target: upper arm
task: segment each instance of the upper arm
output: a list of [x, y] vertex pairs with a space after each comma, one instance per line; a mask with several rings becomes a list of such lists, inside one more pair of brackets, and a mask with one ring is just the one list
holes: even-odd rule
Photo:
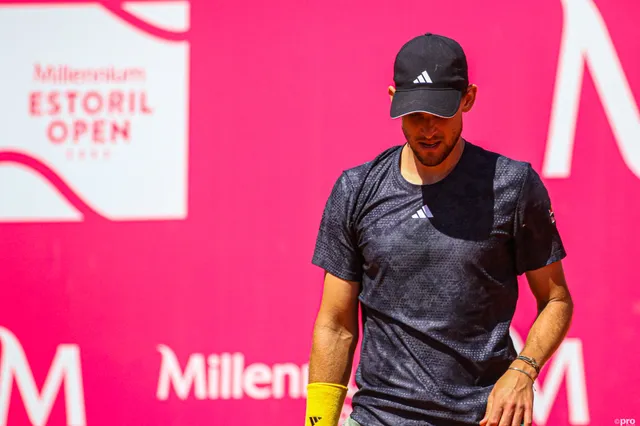
[[358, 331], [358, 298], [362, 276], [362, 257], [358, 246], [356, 232], [350, 217], [354, 202], [354, 191], [349, 179], [344, 172], [336, 182], [326, 203], [319, 230], [312, 262], [325, 270], [324, 287], [321, 305], [316, 325], [348, 331], [351, 335], [356, 335]]
[[561, 261], [557, 261], [538, 269], [526, 272], [526, 277], [530, 288], [539, 306], [543, 306], [552, 301], [564, 301], [572, 304], [571, 297], [567, 285]]
[[[515, 222], [515, 255], [516, 270], [519, 275], [528, 271], [541, 270], [563, 259], [566, 255], [563, 243], [560, 237], [551, 205], [551, 201], [547, 189], [537, 173], [528, 165], [527, 175], [520, 193], [516, 209]], [[548, 270], [554, 270], [559, 269], [557, 265]]]
[[353, 189], [347, 176], [344, 172], [336, 182], [326, 203], [319, 229], [312, 262], [334, 276], [353, 281], [360, 281], [362, 276], [362, 259], [358, 245], [356, 232], [352, 222], [350, 213], [353, 207], [354, 199]]
[[358, 331], [358, 297], [360, 289], [360, 283], [355, 281], [348, 281], [326, 272], [324, 280], [324, 286], [321, 304], [318, 316], [317, 323], [330, 326], [338, 326], [345, 329], [352, 335], [357, 335]]

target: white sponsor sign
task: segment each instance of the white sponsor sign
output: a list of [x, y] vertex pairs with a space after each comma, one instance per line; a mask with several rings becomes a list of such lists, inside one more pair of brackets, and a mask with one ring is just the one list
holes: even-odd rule
[[109, 9], [98, 4], [72, 4], [0, 5], [0, 56], [12, 59], [0, 69], [0, 116], [3, 124], [0, 138], [0, 221], [77, 221], [89, 214], [96, 214], [111, 220], [140, 220], [183, 219], [187, 216], [188, 98], [189, 45], [183, 34], [188, 28], [188, 2], [183, 2], [124, 3], [123, 9]]
[[286, 396], [293, 399], [306, 397], [306, 388], [308, 381], [308, 364], [298, 365], [291, 363], [280, 363], [272, 365], [261, 363], [246, 364], [243, 353], [227, 353], [206, 355], [201, 353], [192, 353], [182, 366], [173, 350], [165, 345], [159, 345], [158, 350], [162, 356], [156, 395], [159, 400], [167, 400], [172, 389], [178, 399], [186, 400], [192, 393], [195, 399], [241, 399], [245, 397], [253, 399], [280, 399]]

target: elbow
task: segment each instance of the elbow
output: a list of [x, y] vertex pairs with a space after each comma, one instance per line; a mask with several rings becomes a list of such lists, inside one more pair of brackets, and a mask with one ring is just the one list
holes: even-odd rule
[[567, 302], [565, 302], [570, 309], [572, 311], [573, 311], [574, 305], [574, 303], [572, 298], [569, 294], [566, 301]]
[[569, 320], [570, 322], [573, 316], [574, 306], [574, 304], [573, 299], [572, 299], [570, 295], [569, 294], [567, 301], [566, 301], [568, 313]]
[[574, 307], [574, 303], [572, 298], [569, 292], [567, 292], [560, 297], [556, 297], [545, 300], [538, 300], [537, 306], [538, 310], [538, 316], [546, 308], [550, 305], [556, 306], [560, 305], [563, 306], [565, 311], [571, 316], [573, 312]]
[[561, 302], [565, 304], [569, 312], [571, 313], [573, 312], [574, 304], [573, 299], [569, 291], [566, 291], [566, 294], [561, 298]]
[[330, 336], [331, 340], [336, 340], [344, 344], [355, 345], [359, 339], [357, 323], [355, 325], [350, 323], [326, 318], [318, 317], [314, 326], [314, 336], [317, 338], [325, 338]]
[[316, 321], [314, 328], [314, 334], [329, 334], [335, 336], [338, 340], [343, 341], [350, 341], [358, 339], [358, 334], [357, 327], [355, 330], [350, 326], [333, 321]]

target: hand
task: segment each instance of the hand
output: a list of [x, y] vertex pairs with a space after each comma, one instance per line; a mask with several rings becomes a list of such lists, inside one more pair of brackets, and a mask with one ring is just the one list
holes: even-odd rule
[[[484, 417], [480, 422], [480, 426], [519, 426], [523, 424], [526, 426], [532, 426], [533, 392], [533, 384], [532, 380], [520, 371], [508, 370], [496, 383], [488, 399], [486, 412]], [[526, 369], [517, 364], [517, 368]]]

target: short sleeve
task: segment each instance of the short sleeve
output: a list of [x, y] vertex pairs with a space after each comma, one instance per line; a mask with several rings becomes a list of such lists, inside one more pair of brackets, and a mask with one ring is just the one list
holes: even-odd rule
[[529, 165], [528, 173], [520, 194], [516, 212], [515, 245], [517, 274], [519, 275], [529, 271], [541, 268], [564, 258], [566, 253], [557, 228], [555, 219], [548, 192], [537, 172]]
[[362, 277], [362, 265], [360, 253], [357, 247], [357, 240], [353, 231], [350, 216], [353, 205], [353, 189], [347, 175], [343, 173], [335, 184], [325, 206], [316, 242], [312, 263], [324, 269], [331, 274], [343, 279], [351, 281], [360, 281]]

